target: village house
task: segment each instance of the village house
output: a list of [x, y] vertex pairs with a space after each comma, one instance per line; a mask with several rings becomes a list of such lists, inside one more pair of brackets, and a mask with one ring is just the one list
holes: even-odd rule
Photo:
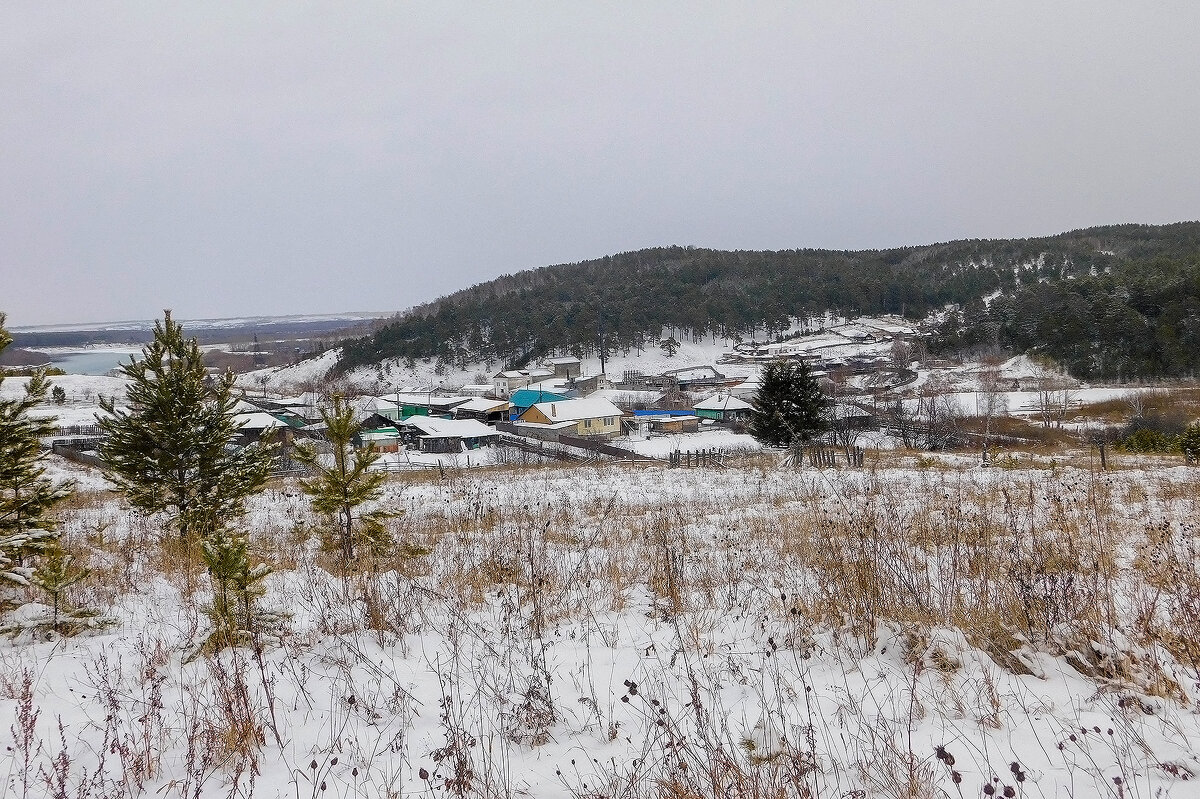
[[398, 427], [403, 442], [410, 447], [423, 452], [440, 453], [456, 453], [496, 444], [500, 438], [496, 429], [476, 420], [462, 420], [420, 416], [413, 416], [399, 423]]
[[610, 401], [603, 399], [575, 399], [562, 401], [544, 402], [533, 405], [518, 420], [531, 428], [553, 429], [556, 433], [585, 437], [613, 438], [621, 434], [622, 411]]
[[549, 359], [545, 362], [547, 366], [553, 370], [553, 376], [557, 378], [562, 378], [569, 379], [581, 376], [581, 363], [580, 359], [572, 357], [558, 357]]
[[455, 419], [472, 419], [486, 423], [492, 423], [507, 420], [511, 405], [509, 401], [477, 397], [455, 406], [452, 412]]
[[470, 401], [473, 398], [466, 396], [455, 396], [447, 397], [439, 396], [432, 392], [414, 392], [410, 391], [385, 395], [368, 399], [364, 406], [394, 422], [411, 416], [448, 415], [458, 406]]
[[289, 427], [278, 418], [263, 411], [238, 412], [233, 418], [233, 423], [238, 429], [236, 444], [244, 445], [260, 441], [266, 436], [272, 435], [274, 431], [283, 431]]
[[607, 389], [608, 383], [605, 374], [596, 374], [598, 375], [579, 376], [570, 379], [567, 384], [572, 389], [580, 394], [585, 396], [599, 390]]
[[548, 369], [534, 369], [530, 370], [507, 370], [499, 372], [492, 378], [493, 393], [499, 397], [507, 397], [513, 392], [542, 380], [555, 377], [555, 371]]
[[854, 429], [863, 430], [876, 428], [877, 424], [875, 413], [867, 407], [857, 403], [842, 401], [834, 403], [828, 412], [830, 422], [836, 427], [847, 429]]
[[543, 402], [557, 402], [573, 398], [564, 393], [559, 393], [525, 388], [514, 392], [510, 397], [509, 401], [511, 405], [510, 418], [514, 419], [518, 418], [534, 405]]
[[748, 419], [753, 408], [751, 404], [728, 393], [720, 393], [695, 405], [694, 410], [698, 417], [727, 423], [740, 422]]
[[570, 398], [577, 398], [583, 395], [572, 386], [574, 381], [566, 378], [554, 378], [552, 377], [532, 383], [521, 390], [540, 392], [552, 392]]

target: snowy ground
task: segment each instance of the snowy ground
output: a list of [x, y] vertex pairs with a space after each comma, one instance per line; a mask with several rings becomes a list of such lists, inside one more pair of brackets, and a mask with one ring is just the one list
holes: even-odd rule
[[[384, 500], [400, 550], [343, 580], [316, 540], [322, 525], [294, 481], [279, 481], [254, 501], [245, 522], [256, 552], [274, 566], [261, 607], [286, 615], [278, 636], [254, 647], [186, 659], [206, 631], [210, 592], [203, 566], [153, 519], [128, 511], [97, 471], [51, 458], [51, 476], [78, 486], [60, 517], [65, 542], [91, 575], [72, 590], [70, 601], [104, 611], [115, 623], [99, 633], [48, 641], [27, 634], [0, 641], [0, 704], [9, 717], [0, 764], [5, 796], [518, 797], [981, 797], [984, 784], [1022, 797], [1200, 797], [1200, 576], [1197, 562], [1200, 473], [1173, 460], [1116, 456], [1117, 471], [1098, 474], [1085, 456], [1014, 457], [1001, 468], [979, 468], [976, 455], [869, 453], [866, 469], [784, 470], [777, 454], [754, 455], [720, 470], [618, 466], [516, 466], [505, 450], [491, 448], [457, 455], [400, 454]], [[704, 449], [757, 450], [752, 439], [717, 429], [616, 442], [649, 456]], [[113, 377], [55, 377], [69, 393], [63, 423], [87, 423], [97, 394], [120, 395], [124, 384]], [[31, 589], [9, 596], [26, 604], [4, 616], [9, 624], [35, 616], [46, 597]], [[1082, 389], [1074, 396], [1092, 401], [1125, 394], [1127, 389]], [[7, 377], [0, 391], [15, 397], [25, 380]], [[665, 368], [704, 363], [699, 349]], [[320, 370], [310, 364], [290, 373], [297, 380]]]
[[711, 429], [692, 434], [672, 434], [654, 435], [645, 438], [629, 437], [619, 439], [615, 443], [633, 450], [642, 455], [664, 458], [675, 451], [688, 452], [697, 452], [713, 449], [717, 449], [727, 453], [742, 452], [762, 452], [762, 446], [751, 436], [737, 433], [724, 429]]
[[[161, 522], [129, 513], [109, 493], [84, 494], [63, 514], [63, 534], [93, 573], [73, 599], [106, 610], [117, 624], [101, 634], [48, 642], [23, 639], [0, 645], [0, 701], [12, 722], [0, 769], [11, 796], [656, 796], [980, 796], [985, 783], [1021, 796], [1195, 796], [1200, 772], [1196, 666], [1167, 651], [1174, 600], [1194, 576], [1194, 563], [1153, 595], [1157, 565], [1139, 555], [1167, 540], [1186, 547], [1200, 513], [1200, 470], [1128, 462], [1122, 471], [1098, 474], [1081, 465], [993, 469], [924, 466], [873, 456], [865, 470], [782, 470], [773, 456], [722, 470], [610, 467], [456, 470], [398, 476], [386, 485], [396, 538], [416, 547], [341, 581], [312, 540], [320, 525], [294, 483], [279, 483], [255, 500], [246, 520], [257, 550], [276, 565], [262, 606], [290, 614], [279, 642], [183, 661], [205, 629], [208, 591], [203, 569], [162, 535]], [[1059, 581], [1035, 584], [1030, 627], [1018, 607], [1022, 558], [1068, 540], [1072, 549], [1053, 549]], [[1010, 626], [988, 637], [982, 632], [993, 617]]]

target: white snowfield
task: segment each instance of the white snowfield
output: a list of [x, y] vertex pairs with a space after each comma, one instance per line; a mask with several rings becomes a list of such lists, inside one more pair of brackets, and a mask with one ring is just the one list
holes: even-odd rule
[[[432, 551], [393, 559], [344, 580], [329, 573], [312, 536], [321, 524], [294, 483], [278, 483], [253, 501], [245, 522], [256, 551], [276, 565], [261, 606], [288, 615], [281, 640], [184, 662], [183, 656], [207, 629], [208, 584], [202, 569], [163, 555], [161, 521], [130, 514], [112, 494], [85, 496], [63, 520], [63, 531], [94, 571], [73, 600], [105, 610], [118, 624], [99, 634], [45, 642], [22, 638], [0, 645], [0, 699], [12, 730], [0, 761], [7, 796], [454, 796], [604, 797], [660, 795], [671, 784], [688, 796], [980, 796], [985, 783], [1026, 797], [1197, 796], [1200, 744], [1196, 666], [1137, 642], [1135, 545], [1149, 521], [1183, 535], [1200, 511], [1200, 469], [1150, 467], [1106, 474], [1029, 462], [1017, 469], [936, 468], [785, 469], [770, 460], [720, 470], [610, 467], [505, 469], [390, 481], [383, 504], [400, 512], [392, 531], [403, 541]], [[951, 540], [927, 552], [896, 545], [914, 530], [957, 531], [984, 515], [1038, 534], [1095, 514], [1117, 560], [1110, 588], [1119, 622], [1094, 644], [1099, 652], [1132, 653], [1123, 677], [1085, 676], [1050, 646], [1009, 641], [1021, 668], [1001, 664], [950, 623], [927, 627], [883, 615], [820, 619], [823, 602], [837, 593], [838, 548], [862, 539], [885, 549], [877, 582], [919, 578], [908, 604], [946, 617]], [[1003, 484], [1032, 504], [1011, 518], [991, 496]], [[868, 522], [848, 537], [838, 533], [838, 518]], [[1007, 544], [979, 556], [1009, 559]], [[40, 608], [27, 605], [9, 621], [30, 617]]]

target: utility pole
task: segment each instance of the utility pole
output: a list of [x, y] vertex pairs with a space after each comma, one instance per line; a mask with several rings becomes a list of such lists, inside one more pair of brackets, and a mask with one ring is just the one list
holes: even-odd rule
[[604, 335], [604, 320], [602, 309], [598, 315], [598, 332], [601, 374], [606, 376], [606, 359]]

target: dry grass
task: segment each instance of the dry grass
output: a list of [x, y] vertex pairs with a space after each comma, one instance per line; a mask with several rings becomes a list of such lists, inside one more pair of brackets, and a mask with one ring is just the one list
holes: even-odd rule
[[[1185, 415], [1193, 419], [1200, 418], [1200, 386], [1187, 384], [1182, 384], [1156, 390], [1142, 390], [1138, 392], [1145, 415], [1159, 415], [1177, 413]], [[1133, 405], [1128, 397], [1121, 397], [1094, 403], [1083, 404], [1069, 416], [1068, 421], [1090, 421], [1111, 424], [1123, 424], [1133, 417]]]
[[[300, 596], [316, 618], [313, 637], [372, 635], [379, 645], [403, 643], [409, 633], [460, 628], [480, 640], [517, 640], [528, 654], [562, 627], [604, 631], [604, 615], [630, 610], [674, 631], [682, 658], [721, 660], [717, 640], [732, 624], [754, 625], [753, 645], [803, 661], [819, 653], [857, 663], [891, 634], [914, 681], [908, 724], [925, 711], [914, 684], [922, 673], [941, 681], [944, 700], [986, 729], [999, 729], [1008, 710], [989, 674], [971, 693], [950, 687], [972, 645], [987, 652], [1002, 670], [1034, 673], [1040, 653], [1056, 656], [1104, 690], [1187, 700], [1196, 690], [1182, 675], [1200, 673], [1199, 470], [1156, 471], [1150, 459], [1126, 458], [1106, 473], [1087, 449], [1045, 452], [1039, 442], [1008, 452], [1005, 468], [978, 468], [976, 454], [871, 453], [865, 469], [781, 470], [776, 456], [743, 457], [730, 469], [626, 472], [613, 468], [510, 465], [478, 472], [409, 473], [388, 480], [384, 504], [404, 512], [391, 523], [398, 548], [343, 579], [333, 576], [313, 547], [314, 518], [292, 482], [277, 483], [254, 502], [255, 544], [279, 569], [297, 572]], [[644, 765], [593, 795], [789, 797], [815, 795], [814, 744], [792, 740], [784, 757], [752, 759], [715, 733], [697, 698], [691, 706], [674, 706], [644, 745]], [[110, 494], [78, 495], [62, 513], [67, 544], [94, 572], [82, 590], [94, 605], [109, 605], [161, 578], [180, 591], [186, 616], [198, 619], [208, 585], [197, 554], [149, 520], [123, 514]], [[245, 660], [210, 658], [193, 695], [197, 744], [215, 762], [253, 777], [271, 728]], [[864, 756], [856, 778], [880, 795], [924, 796], [941, 766], [902, 743], [902, 723], [855, 743]], [[479, 628], [481, 618], [495, 622], [495, 639]], [[599, 728], [611, 719], [594, 699]]]

